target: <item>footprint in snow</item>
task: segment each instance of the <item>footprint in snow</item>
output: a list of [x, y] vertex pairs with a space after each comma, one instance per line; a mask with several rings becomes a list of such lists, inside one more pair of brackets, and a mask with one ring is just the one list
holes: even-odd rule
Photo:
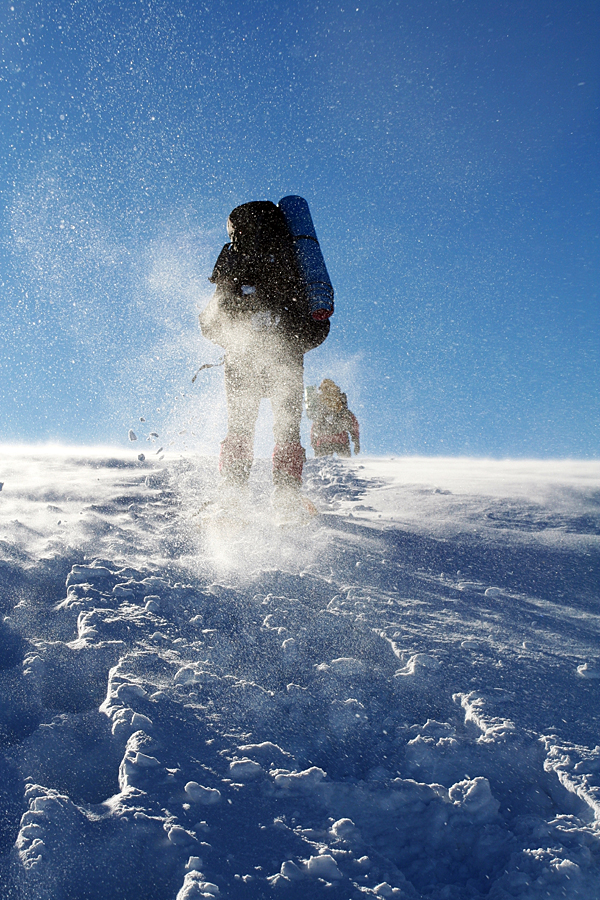
[[474, 640], [463, 640], [460, 645], [462, 649], [469, 650], [479, 650], [481, 646], [479, 642]]
[[600, 663], [596, 661], [587, 662], [577, 667], [577, 672], [579, 676], [589, 680], [596, 680], [600, 679]]
[[439, 669], [441, 665], [437, 659], [426, 654], [418, 653], [410, 657], [405, 667], [397, 671], [394, 677], [409, 677], [420, 676], [425, 677], [430, 674]]

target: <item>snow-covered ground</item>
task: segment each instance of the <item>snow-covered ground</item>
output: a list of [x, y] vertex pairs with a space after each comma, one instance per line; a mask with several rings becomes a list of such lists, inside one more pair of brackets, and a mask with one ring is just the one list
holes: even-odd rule
[[201, 528], [196, 513], [215, 485], [216, 461], [191, 456], [139, 462], [133, 452], [3, 447], [0, 452], [0, 647], [0, 893], [11, 900], [137, 900], [355, 898], [600, 898], [600, 463], [415, 459], [310, 460], [306, 469], [306, 489], [322, 513], [306, 529], [282, 531], [272, 525], [268, 499], [269, 465], [259, 459], [252, 474], [255, 516], [247, 528], [227, 534]]

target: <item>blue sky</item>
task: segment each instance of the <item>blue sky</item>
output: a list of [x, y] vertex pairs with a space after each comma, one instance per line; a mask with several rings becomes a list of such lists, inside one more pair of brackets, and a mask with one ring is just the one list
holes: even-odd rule
[[307, 382], [334, 376], [346, 391], [361, 423], [365, 453], [596, 457], [600, 431], [600, 329], [599, 14], [596, 2], [495, 3], [447, 0], [297, 4], [273, 2], [62, 2], [4, 0], [0, 9], [2, 60], [0, 88], [0, 364], [0, 440], [125, 444], [128, 428], [150, 424], [173, 445], [215, 450], [224, 428], [220, 369], [206, 371], [192, 386], [191, 376], [201, 362], [217, 360], [220, 351], [199, 338], [197, 315], [212, 292], [206, 278], [225, 238], [225, 216], [239, 202], [298, 193], [308, 198], [337, 297], [330, 339], [306, 358]]

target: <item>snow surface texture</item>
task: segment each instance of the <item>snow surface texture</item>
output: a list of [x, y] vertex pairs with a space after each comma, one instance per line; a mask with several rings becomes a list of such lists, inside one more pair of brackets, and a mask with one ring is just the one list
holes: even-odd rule
[[600, 677], [599, 606], [600, 464], [426, 459], [309, 461], [305, 487], [322, 514], [303, 530], [281, 531], [271, 525], [268, 462], [258, 460], [251, 478], [255, 517], [248, 527], [219, 531], [203, 526], [196, 513], [216, 486], [216, 460], [168, 458], [152, 463], [122, 454], [3, 448], [0, 457], [0, 599], [0, 895], [11, 900], [191, 900], [195, 898], [369, 898], [586, 898], [600, 898]]

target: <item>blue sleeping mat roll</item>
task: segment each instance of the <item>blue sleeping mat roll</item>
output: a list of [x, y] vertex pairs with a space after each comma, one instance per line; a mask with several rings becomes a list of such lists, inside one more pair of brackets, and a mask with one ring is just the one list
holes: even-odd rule
[[294, 243], [296, 261], [307, 292], [312, 317], [317, 320], [322, 320], [330, 317], [334, 310], [334, 291], [321, 251], [307, 201], [301, 197], [292, 195], [282, 198], [278, 205], [284, 215]]

